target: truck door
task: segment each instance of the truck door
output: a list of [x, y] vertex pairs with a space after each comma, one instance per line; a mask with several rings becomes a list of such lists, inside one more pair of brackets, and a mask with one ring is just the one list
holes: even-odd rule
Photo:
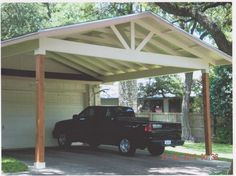
[[87, 108], [79, 114], [78, 118], [75, 122], [73, 126], [74, 126], [73, 129], [74, 135], [75, 135], [77, 140], [84, 142], [88, 142], [86, 141], [92, 136], [93, 132], [94, 119], [95, 113], [95, 109], [91, 107], [89, 107]]
[[117, 141], [114, 138], [114, 133], [116, 129], [116, 126], [114, 117], [113, 108], [109, 107], [103, 108], [103, 111], [100, 113], [103, 114], [99, 116], [99, 120], [97, 124], [98, 124], [97, 133], [97, 138], [99, 138], [102, 144], [114, 144], [114, 141]]

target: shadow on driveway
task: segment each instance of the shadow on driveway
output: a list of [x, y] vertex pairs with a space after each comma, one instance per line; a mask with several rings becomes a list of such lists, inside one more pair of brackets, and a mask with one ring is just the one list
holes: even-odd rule
[[34, 160], [34, 150], [32, 149], [12, 151], [4, 151], [2, 156], [11, 156], [26, 163], [29, 167], [29, 171], [19, 173], [19, 175], [89, 175], [105, 175], [109, 174], [130, 175], [136, 175], [134, 174], [143, 175], [149, 174], [158, 175], [185, 175], [183, 174], [192, 175], [197, 175], [210, 174], [220, 172], [229, 168], [231, 163], [223, 161], [210, 161], [198, 159], [186, 160], [183, 159], [175, 160], [171, 158], [164, 159], [160, 156], [156, 157], [152, 156], [145, 150], [137, 150], [135, 157], [127, 157], [119, 155], [117, 148], [118, 147], [106, 146], [101, 145], [98, 149], [93, 150], [86, 146], [74, 146], [70, 149], [66, 151], [58, 148], [47, 148], [45, 157], [47, 169], [35, 170], [33, 166]]

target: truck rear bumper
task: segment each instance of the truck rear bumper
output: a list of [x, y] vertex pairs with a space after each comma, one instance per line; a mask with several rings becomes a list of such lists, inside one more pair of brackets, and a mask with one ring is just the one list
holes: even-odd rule
[[175, 146], [179, 146], [184, 144], [184, 140], [152, 140], [151, 139], [150, 144], [157, 144], [163, 146], [170, 146], [174, 147]]

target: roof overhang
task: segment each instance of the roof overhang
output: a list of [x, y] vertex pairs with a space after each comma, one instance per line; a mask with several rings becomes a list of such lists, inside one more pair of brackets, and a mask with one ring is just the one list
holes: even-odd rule
[[[173, 74], [198, 70], [208, 69], [209, 65], [220, 65], [232, 63], [232, 58], [228, 55], [174, 26], [160, 17], [148, 12], [130, 15], [108, 19], [55, 28], [45, 30], [1, 42], [2, 46], [2, 68], [7, 69], [16, 69], [30, 71], [34, 71], [34, 66], [28, 62], [34, 62], [33, 55], [38, 53], [45, 54], [49, 63], [46, 71], [50, 72], [69, 73], [86, 75], [102, 82], [109, 82], [155, 76], [169, 74]], [[52, 68], [53, 63], [57, 64], [62, 69]]]

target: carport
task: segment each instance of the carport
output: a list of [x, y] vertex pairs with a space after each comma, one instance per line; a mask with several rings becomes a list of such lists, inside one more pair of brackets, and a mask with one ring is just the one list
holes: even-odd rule
[[[190, 72], [198, 70], [202, 70], [205, 133], [206, 155], [212, 154], [211, 143], [211, 127], [209, 93], [209, 66], [232, 64], [232, 58], [228, 55], [192, 36], [159, 17], [148, 12], [130, 15], [108, 19], [66, 26], [43, 30], [2, 42], [2, 76], [36, 77], [36, 135], [35, 158], [35, 168], [45, 168], [44, 151], [44, 120], [45, 109], [44, 84], [45, 78], [56, 79], [70, 79], [84, 81], [98, 84], [117, 81], [171, 74]], [[31, 60], [36, 60], [36, 65], [34, 69], [21, 69], [11, 68], [6, 61], [10, 58], [15, 60], [25, 55], [29, 56]], [[46, 72], [44, 69], [46, 59], [53, 63], [58, 63], [76, 71], [76, 73], [70, 74], [66, 73]]]

